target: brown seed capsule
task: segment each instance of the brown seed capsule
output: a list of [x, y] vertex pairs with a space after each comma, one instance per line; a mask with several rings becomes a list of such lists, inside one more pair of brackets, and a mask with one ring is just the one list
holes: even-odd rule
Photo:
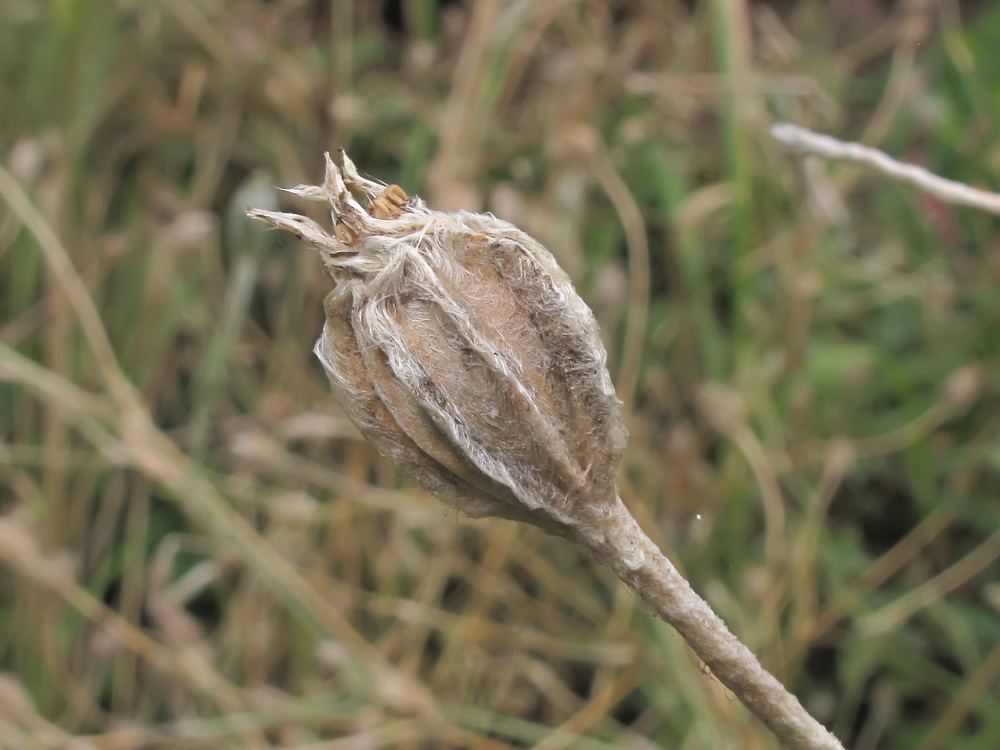
[[[549, 252], [530, 236], [490, 215], [434, 212], [393, 184], [387, 188], [363, 178], [345, 154], [340, 169], [328, 157], [324, 186], [299, 186], [290, 192], [328, 202], [338, 223], [353, 231], [352, 241], [345, 243], [343, 232], [327, 233], [314, 222], [292, 214], [252, 211], [250, 215], [299, 234], [317, 246], [335, 287], [326, 300], [327, 322], [315, 349], [328, 374], [335, 395], [351, 419], [382, 453], [397, 462], [413, 479], [468, 515], [528, 520], [551, 531], [566, 533], [616, 501], [616, 472], [626, 436], [595, 319]], [[367, 212], [348, 189], [369, 195], [373, 211]]]

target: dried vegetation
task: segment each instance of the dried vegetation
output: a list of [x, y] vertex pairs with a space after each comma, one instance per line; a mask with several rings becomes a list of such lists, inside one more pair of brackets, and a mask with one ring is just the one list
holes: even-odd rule
[[461, 519], [406, 484], [358, 435], [334, 400], [312, 351], [329, 285], [314, 254], [245, 220], [246, 206], [287, 206], [271, 186], [318, 182], [318, 154], [344, 145], [362, 169], [420, 194], [436, 209], [487, 210], [525, 229], [554, 252], [598, 317], [631, 434], [621, 476], [623, 498], [740, 636], [852, 748], [978, 748], [998, 746], [1000, 450], [996, 226], [992, 219], [940, 204], [847, 167], [797, 163], [768, 138], [775, 117], [863, 141], [973, 184], [994, 185], [1000, 166], [996, 10], [966, 24], [956, 2], [558, 1], [397, 2], [7, 0], [0, 18], [0, 482], [0, 746], [15, 748], [473, 748], [772, 747], [728, 693], [701, 674], [690, 652], [607, 573], [571, 545], [515, 523]]

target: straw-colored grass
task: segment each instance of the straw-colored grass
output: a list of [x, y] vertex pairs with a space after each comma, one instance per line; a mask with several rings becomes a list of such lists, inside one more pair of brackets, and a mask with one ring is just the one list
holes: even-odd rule
[[773, 119], [788, 120], [881, 148], [952, 178], [995, 189], [1000, 165], [1000, 16], [985, 3], [975, 24], [960, 17], [958, 3], [811, 1], [765, 5], [740, 0], [601, 2], [583, 0], [414, 2], [7, 0], [0, 8], [0, 655], [0, 748], [157, 748], [773, 748], [773, 743], [667, 628], [650, 616], [614, 578], [570, 544], [509, 522], [463, 520], [408, 485], [364, 442], [335, 404], [312, 350], [329, 285], [308, 248], [245, 220], [246, 206], [286, 205], [272, 186], [317, 182], [322, 152], [345, 146], [362, 170], [421, 194], [433, 208], [487, 210], [524, 228], [552, 250], [598, 315], [631, 433], [621, 476], [623, 500], [743, 640], [852, 749], [998, 747], [1000, 491], [1000, 276], [995, 219], [934, 201], [849, 166], [801, 163], [769, 139]]

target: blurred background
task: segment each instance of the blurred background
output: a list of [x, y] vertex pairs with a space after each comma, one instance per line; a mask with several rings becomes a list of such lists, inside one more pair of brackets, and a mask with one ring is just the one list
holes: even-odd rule
[[792, 158], [768, 137], [770, 123], [782, 119], [869, 144], [953, 178], [990, 188], [1000, 169], [1000, 11], [994, 3], [921, 0], [604, 0], [3, 0], [0, 15], [0, 748], [125, 750], [235, 748], [774, 748], [774, 741], [698, 663], [677, 635], [651, 617], [615, 579], [569, 543], [505, 521], [466, 521], [411, 487], [362, 440], [333, 401], [312, 350], [329, 285], [311, 248], [246, 220], [246, 207], [308, 208], [273, 189], [320, 179], [323, 151], [346, 147], [363, 172], [422, 195], [434, 208], [488, 210], [536, 235], [562, 262], [599, 318], [632, 435], [621, 472], [624, 501], [734, 630], [825, 724], [856, 750], [1000, 748], [1000, 409], [1000, 246], [995, 218], [953, 207], [849, 166]]

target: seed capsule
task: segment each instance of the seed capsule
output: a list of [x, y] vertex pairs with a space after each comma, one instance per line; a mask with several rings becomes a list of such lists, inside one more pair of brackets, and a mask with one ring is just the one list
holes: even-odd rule
[[[327, 372], [336, 398], [364, 435], [418, 483], [471, 517], [494, 516], [527, 521], [562, 534], [617, 500], [616, 473], [626, 436], [595, 319], [546, 248], [512, 225], [486, 214], [435, 212], [394, 185], [386, 187], [360, 176], [345, 154], [339, 169], [329, 157], [323, 186], [299, 186], [290, 192], [330, 204], [338, 229], [331, 235], [312, 221], [296, 215], [254, 210], [249, 215], [298, 234], [317, 246], [334, 288], [325, 301], [327, 320], [315, 350]], [[350, 189], [368, 197], [371, 210], [363, 208]]]

